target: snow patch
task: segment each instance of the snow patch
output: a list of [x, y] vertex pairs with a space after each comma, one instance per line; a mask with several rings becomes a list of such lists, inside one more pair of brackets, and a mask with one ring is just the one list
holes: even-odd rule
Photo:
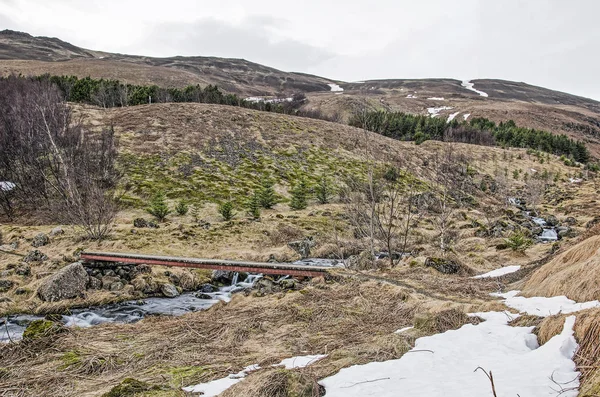
[[282, 360], [279, 364], [272, 365], [275, 366], [283, 366], [287, 369], [303, 368], [314, 363], [315, 362], [322, 359], [328, 355], [308, 355], [306, 356], [298, 356]]
[[561, 313], [566, 314], [588, 309], [600, 307], [600, 303], [598, 300], [581, 303], [578, 303], [569, 299], [565, 296], [557, 296], [549, 298], [543, 297], [535, 297], [529, 298], [517, 296], [520, 291], [510, 291], [506, 293], [493, 293], [490, 295], [497, 297], [504, 298], [504, 304], [523, 313], [544, 317]]
[[411, 99], [417, 99], [418, 97], [414, 94], [408, 94], [406, 97], [406, 98]]
[[449, 123], [461, 112], [458, 112], [451, 114], [448, 116], [447, 123]]
[[569, 182], [572, 183], [579, 183], [583, 182], [583, 180], [579, 178], [569, 178]]
[[187, 387], [183, 387], [181, 390], [192, 393], [200, 393], [204, 397], [214, 397], [225, 391], [245, 378], [249, 372], [258, 370], [261, 366], [254, 364], [245, 368], [237, 374], [231, 374], [224, 378], [218, 379], [205, 383], [203, 383]]
[[0, 190], [3, 191], [9, 191], [13, 190], [16, 186], [14, 183], [7, 181], [0, 181]]
[[259, 103], [261, 102], [268, 103], [277, 103], [290, 102], [294, 99], [290, 97], [286, 98], [276, 98], [256, 97], [249, 97], [244, 99], [249, 102]]
[[491, 278], [498, 277], [518, 271], [521, 267], [522, 266], [516, 265], [512, 266], [508, 266], [488, 272], [488, 273], [483, 274], [472, 277], [470, 278], [476, 279]]
[[471, 113], [467, 113], [463, 115], [463, 118], [465, 122], [468, 118], [469, 118], [470, 114]]
[[574, 316], [567, 318], [562, 332], [539, 348], [536, 336], [532, 332], [534, 327], [513, 327], [506, 324], [512, 319], [508, 313], [500, 312], [474, 313], [487, 320], [477, 325], [468, 324], [456, 330], [417, 339], [415, 347], [400, 359], [354, 366], [343, 369], [338, 373], [319, 382], [326, 388], [326, 397], [355, 397], [376, 396], [380, 397], [415, 396], [441, 397], [484, 396], [491, 395], [490, 383], [485, 374], [475, 369], [480, 367], [493, 373], [497, 389], [501, 387], [503, 396], [555, 396], [556, 381], [567, 390], [560, 396], [575, 397], [578, 393], [578, 373], [572, 358], [577, 347], [573, 334]]
[[328, 84], [328, 86], [330, 86], [332, 92], [339, 92], [344, 91], [344, 89], [338, 85], [336, 84]]
[[449, 110], [453, 109], [452, 107], [444, 106], [440, 107], [435, 107], [427, 108], [428, 112], [431, 116], [431, 118], [434, 118], [438, 116], [441, 111], [445, 110]]
[[408, 326], [410, 327], [405, 327], [397, 330], [393, 333], [397, 334], [400, 334], [405, 332], [414, 328], [413, 326]]
[[445, 100], [444, 97], [433, 97], [429, 98], [426, 99], [430, 100], [443, 101]]
[[464, 80], [461, 85], [468, 90], [470, 90], [477, 93], [481, 96], [484, 97], [488, 97], [488, 94], [484, 92], [478, 90], [474, 88], [474, 83], [471, 83], [470, 80]]

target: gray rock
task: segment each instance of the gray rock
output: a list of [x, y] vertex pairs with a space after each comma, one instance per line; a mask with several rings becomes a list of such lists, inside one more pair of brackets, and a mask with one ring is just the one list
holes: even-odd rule
[[576, 218], [572, 217], [567, 217], [564, 221], [565, 224], [570, 226], [574, 226], [577, 225], [578, 222]]
[[38, 295], [42, 300], [51, 302], [58, 301], [65, 299], [75, 298], [84, 294], [89, 277], [85, 269], [80, 263], [76, 262], [63, 268], [53, 275], [43, 281], [38, 290]]
[[200, 287], [199, 292], [206, 293], [208, 293], [215, 292], [219, 290], [218, 287], [215, 286], [211, 284], [204, 284]]
[[302, 259], [306, 259], [306, 258], [310, 257], [311, 249], [315, 245], [315, 241], [310, 236], [302, 240], [294, 241], [288, 243], [288, 246], [299, 254], [300, 254]]
[[230, 285], [232, 281], [234, 276], [234, 272], [221, 270], [215, 270], [212, 272], [211, 281], [214, 283], [222, 284], [226, 285]]
[[200, 293], [195, 294], [195, 295], [198, 299], [202, 299], [213, 300], [214, 298], [208, 294], [199, 292]]
[[33, 239], [31, 245], [36, 248], [38, 248], [49, 244], [50, 242], [49, 238], [46, 234], [42, 233], [38, 233]]
[[459, 272], [461, 268], [459, 264], [449, 259], [437, 258], [430, 257], [426, 259], [425, 264], [426, 267], [431, 267], [440, 272], [444, 274], [455, 274]]
[[12, 288], [15, 284], [13, 281], [9, 280], [0, 280], [0, 292], [6, 292]]
[[5, 270], [1, 272], [0, 273], [0, 277], [9, 277], [13, 275], [14, 273], [14, 271], [12, 270]]
[[16, 295], [24, 295], [29, 293], [31, 291], [26, 288], [22, 287], [20, 287], [16, 289], [15, 292]]
[[92, 275], [89, 279], [88, 287], [89, 289], [98, 290], [102, 289], [102, 282], [100, 279], [93, 276]]
[[177, 289], [174, 285], [170, 284], [166, 283], [168, 284], [162, 284], [161, 287], [161, 291], [163, 295], [167, 297], [172, 298], [179, 296], [179, 293]]
[[552, 215], [551, 215], [547, 217], [546, 216], [545, 220], [548, 226], [555, 226], [559, 225], [559, 221], [556, 216]]
[[293, 289], [295, 288], [297, 283], [296, 282], [294, 279], [285, 279], [279, 281], [279, 285], [284, 289]]
[[123, 290], [124, 286], [124, 284], [123, 283], [119, 281], [119, 282], [112, 283], [109, 288], [110, 291], [118, 291]]
[[103, 271], [103, 275], [105, 276], [112, 277], [116, 277], [116, 274], [114, 270], [110, 269], [106, 269]]
[[43, 262], [49, 259], [48, 258], [48, 257], [44, 254], [38, 250], [32, 250], [25, 256], [23, 260], [25, 263], [38, 262]]
[[118, 282], [121, 282], [121, 279], [119, 277], [111, 276], [105, 276], [101, 278], [102, 284], [102, 289], [110, 290], [111, 285]]
[[64, 230], [60, 227], [54, 227], [50, 233], [50, 236], [53, 237], [64, 234]]
[[148, 227], [148, 223], [145, 219], [141, 218], [135, 218], [133, 222], [134, 227], [139, 228], [144, 228]]
[[24, 276], [30, 276], [31, 274], [31, 268], [28, 264], [24, 263], [23, 263], [16, 267], [15, 272], [17, 275]]
[[11, 299], [7, 297], [0, 297], [0, 303], [11, 303], [13, 302], [12, 299]]

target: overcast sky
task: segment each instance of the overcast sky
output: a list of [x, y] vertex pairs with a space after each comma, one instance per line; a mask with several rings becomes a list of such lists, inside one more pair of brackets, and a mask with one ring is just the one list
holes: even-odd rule
[[152, 56], [198, 55], [242, 58], [287, 71], [305, 72], [346, 81], [387, 78], [411, 78], [448, 77], [460, 79], [497, 78], [525, 82], [600, 100], [600, 22], [600, 0], [304, 0], [300, 1], [264, 0], [169, 0], [84, 0], [0, 0], [0, 27], [24, 31], [31, 34], [58, 37], [73, 44], [91, 49]]

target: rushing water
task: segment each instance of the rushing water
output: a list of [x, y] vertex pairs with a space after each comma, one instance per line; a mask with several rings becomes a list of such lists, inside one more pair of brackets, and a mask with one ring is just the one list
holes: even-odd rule
[[[228, 302], [232, 294], [253, 287], [254, 283], [263, 275], [250, 275], [242, 282], [238, 281], [240, 275], [236, 272], [232, 281], [232, 285], [220, 288], [217, 292], [207, 293], [202, 293], [202, 299], [197, 296], [198, 292], [190, 292], [182, 294], [174, 298], [158, 297], [148, 298], [141, 300], [129, 301], [104, 306], [81, 309], [73, 309], [71, 315], [62, 315], [62, 321], [66, 326], [89, 327], [105, 323], [132, 323], [140, 320], [149, 315], [165, 315], [176, 316], [209, 308], [220, 300]], [[0, 342], [8, 342], [21, 339], [24, 331], [28, 324], [35, 320], [41, 319], [45, 316], [29, 315], [15, 315], [0, 320]], [[205, 299], [206, 295], [212, 299]]]

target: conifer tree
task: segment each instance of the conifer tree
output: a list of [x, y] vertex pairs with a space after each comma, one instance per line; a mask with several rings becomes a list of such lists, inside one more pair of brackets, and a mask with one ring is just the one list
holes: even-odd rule
[[290, 204], [290, 208], [294, 210], [301, 210], [307, 208], [308, 204], [308, 186], [305, 178], [301, 178], [291, 192], [292, 197]]
[[147, 212], [155, 217], [160, 222], [164, 221], [171, 212], [166, 202], [165, 196], [163, 192], [157, 192], [152, 199], [148, 208], [147, 207]]

